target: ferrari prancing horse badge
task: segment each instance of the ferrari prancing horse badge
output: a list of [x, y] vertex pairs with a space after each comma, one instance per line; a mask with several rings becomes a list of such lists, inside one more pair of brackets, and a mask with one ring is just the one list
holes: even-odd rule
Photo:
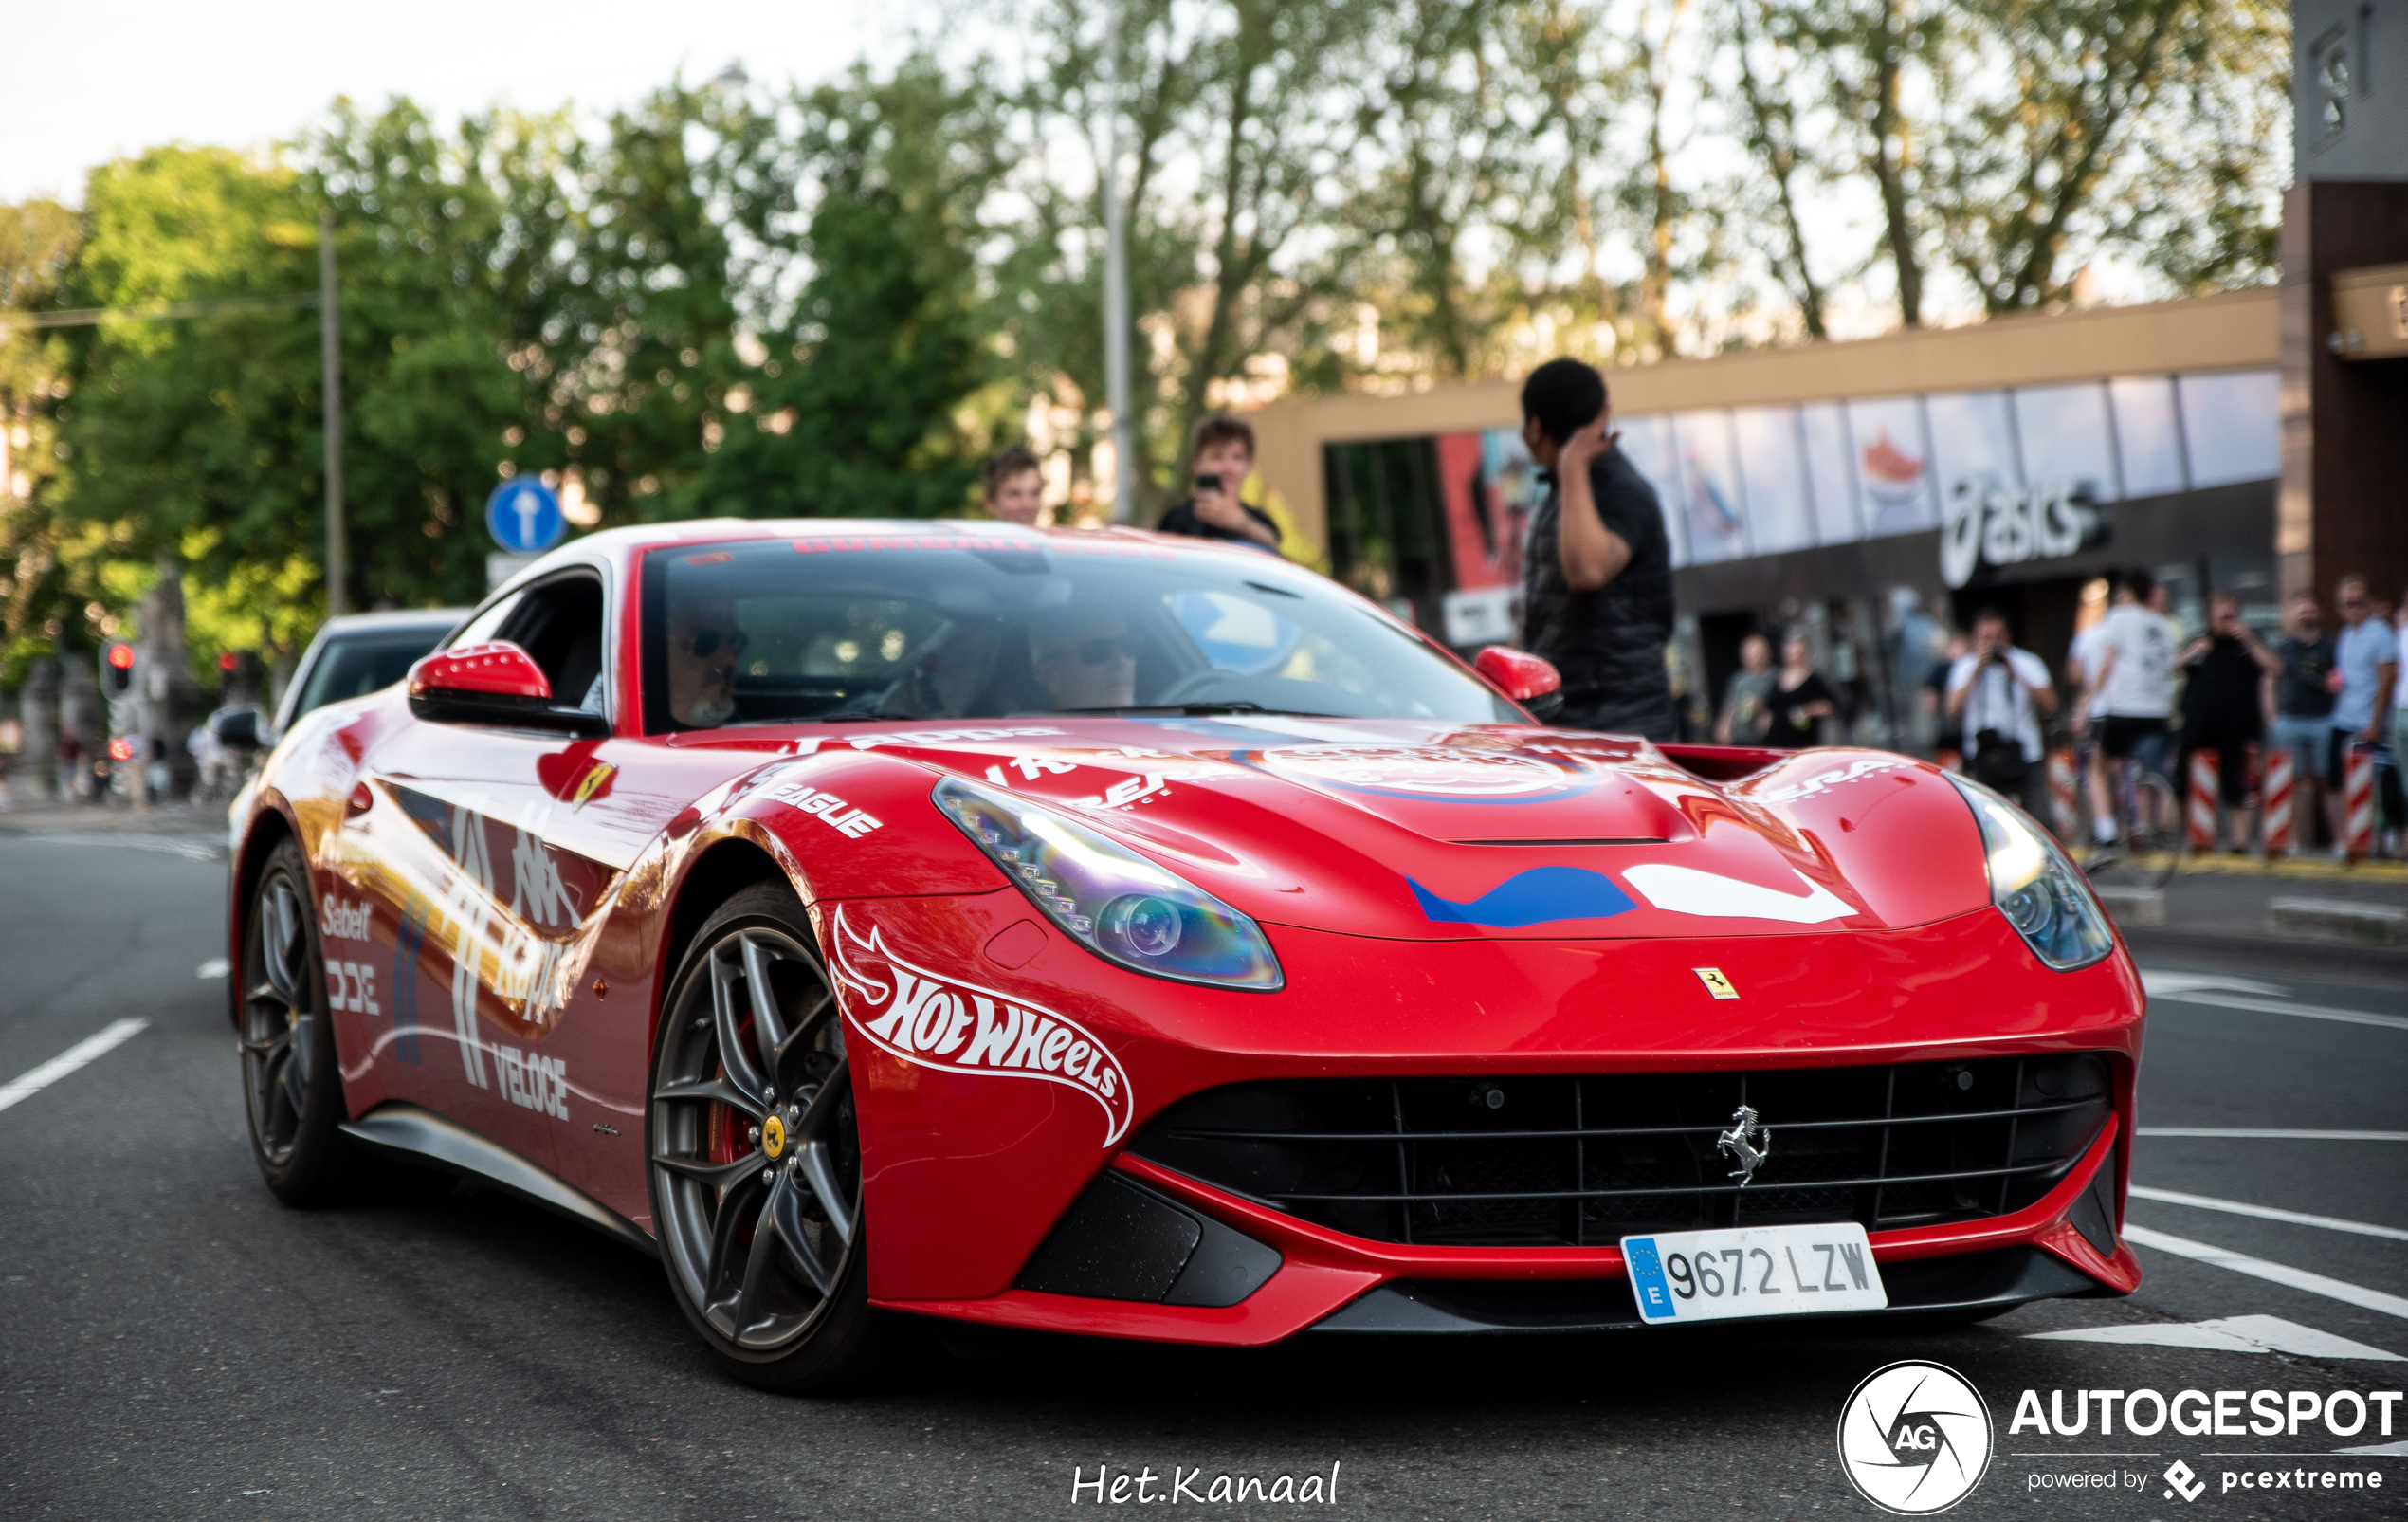
[[1692, 969], [1702, 981], [1711, 996], [1717, 999], [1737, 999], [1741, 997], [1735, 987], [1720, 969], [1712, 967], [1700, 967]]

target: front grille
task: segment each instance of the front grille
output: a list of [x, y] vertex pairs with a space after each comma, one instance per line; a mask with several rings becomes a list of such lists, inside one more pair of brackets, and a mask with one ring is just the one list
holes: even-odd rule
[[[2081, 1054], [1832, 1069], [1576, 1076], [1292, 1080], [1236, 1085], [1196, 1094], [1166, 1110], [1132, 1145], [1135, 1154], [1309, 1221], [1372, 1240], [1444, 1245], [1608, 1246], [1628, 1233], [1853, 1219], [1871, 1231], [1979, 1219], [2025, 1208], [2054, 1187], [2098, 1132], [2110, 1109], [2108, 1064], [2101, 1054]], [[1716, 1142], [1742, 1105], [1753, 1107], [1771, 1134], [1768, 1157], [1743, 1187]]]

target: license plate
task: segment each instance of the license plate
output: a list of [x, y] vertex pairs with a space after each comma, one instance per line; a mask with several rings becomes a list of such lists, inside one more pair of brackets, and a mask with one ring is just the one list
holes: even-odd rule
[[1888, 1297], [1862, 1225], [1849, 1224], [1779, 1226], [1624, 1237], [1621, 1247], [1640, 1313], [1651, 1324], [1885, 1309]]

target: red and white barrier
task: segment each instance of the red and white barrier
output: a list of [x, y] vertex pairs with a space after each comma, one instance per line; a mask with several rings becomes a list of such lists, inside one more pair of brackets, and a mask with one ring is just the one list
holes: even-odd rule
[[2078, 784], [2074, 752], [2070, 749], [2061, 748], [2049, 751], [2046, 761], [2054, 830], [2060, 840], [2072, 840], [2078, 828]]
[[2364, 861], [2374, 853], [2376, 795], [2374, 760], [2371, 750], [2356, 743], [2350, 743], [2344, 768], [2344, 809], [2346, 853], [2351, 862]]
[[2218, 755], [2214, 750], [2202, 749], [2192, 752], [2189, 765], [2186, 813], [2188, 843], [2193, 853], [2202, 854], [2212, 852], [2216, 844], [2217, 805], [2220, 763]]
[[2263, 847], [2269, 858], [2289, 855], [2295, 851], [2293, 814], [2296, 754], [2289, 746], [2279, 746], [2267, 757], [2264, 779]]

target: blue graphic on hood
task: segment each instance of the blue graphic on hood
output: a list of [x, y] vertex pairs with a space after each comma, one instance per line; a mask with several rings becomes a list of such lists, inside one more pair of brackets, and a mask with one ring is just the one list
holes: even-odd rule
[[1409, 877], [1408, 883], [1431, 921], [1508, 928], [1559, 921], [1611, 918], [1634, 908], [1634, 902], [1609, 876], [1583, 869], [1551, 866], [1523, 871], [1469, 902], [1458, 903], [1435, 894]]

